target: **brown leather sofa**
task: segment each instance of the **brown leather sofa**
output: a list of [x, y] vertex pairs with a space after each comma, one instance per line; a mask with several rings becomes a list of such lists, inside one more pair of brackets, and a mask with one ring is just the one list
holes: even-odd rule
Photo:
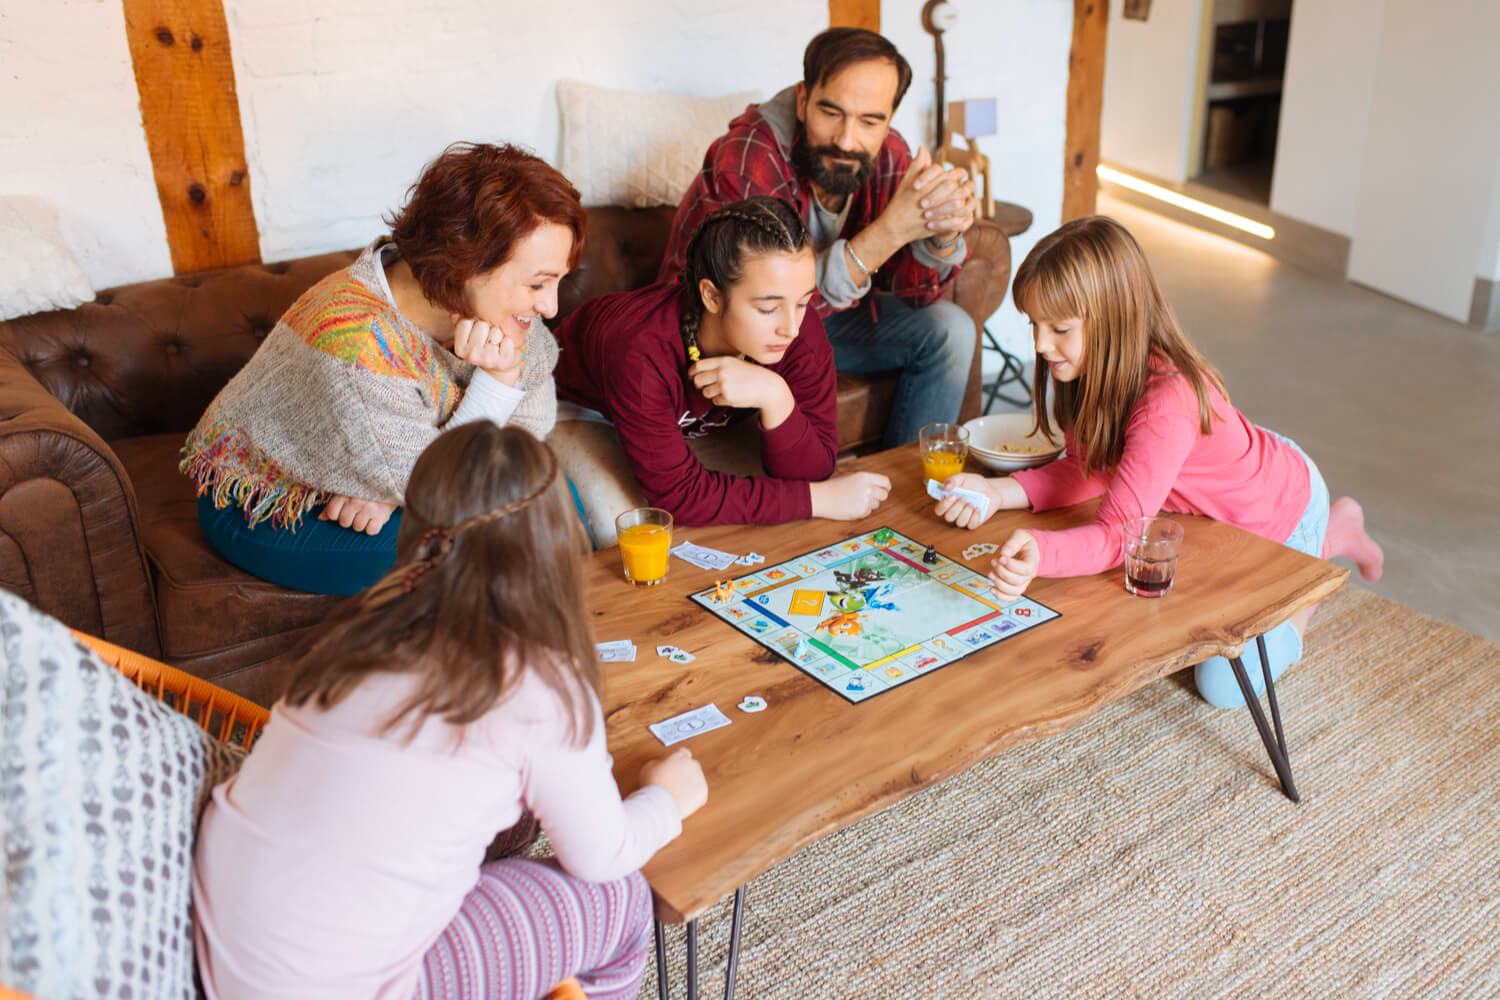
[[[0, 322], [0, 582], [68, 625], [175, 665], [267, 705], [285, 680], [276, 660], [339, 599], [289, 591], [246, 574], [221, 560], [201, 535], [191, 483], [177, 471], [178, 448], [214, 395], [249, 358], [283, 312], [304, 289], [356, 256], [352, 250], [266, 265], [251, 265], [112, 288], [79, 308]], [[664, 249], [672, 209], [590, 208], [588, 252], [562, 288], [561, 313], [604, 291], [637, 287], [652, 280]], [[970, 233], [974, 251], [952, 294], [979, 324], [999, 307], [1011, 272], [1008, 238], [998, 226], [983, 222]], [[845, 451], [878, 443], [895, 380], [891, 375], [857, 376], [839, 376], [839, 432]], [[962, 416], [979, 411], [979, 352], [977, 347]]]

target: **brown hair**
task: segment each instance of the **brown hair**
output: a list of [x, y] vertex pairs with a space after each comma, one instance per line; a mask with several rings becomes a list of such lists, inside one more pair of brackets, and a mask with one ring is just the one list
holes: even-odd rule
[[383, 724], [386, 732], [414, 713], [413, 728], [430, 714], [458, 727], [480, 718], [504, 698], [527, 670], [537, 675], [559, 697], [570, 719], [570, 738], [584, 743], [592, 732], [598, 665], [589, 619], [582, 600], [581, 527], [554, 453], [527, 431], [480, 420], [443, 433], [421, 454], [411, 474], [398, 536], [396, 566], [378, 583], [340, 605], [300, 647], [286, 701], [294, 706], [311, 702], [323, 710], [338, 704], [370, 676], [406, 672], [417, 676], [416, 692]]
[[1188, 341], [1174, 313], [1160, 291], [1141, 247], [1124, 227], [1109, 217], [1095, 216], [1070, 221], [1038, 242], [1017, 270], [1013, 286], [1013, 301], [1034, 320], [1082, 319], [1085, 339], [1082, 373], [1070, 383], [1055, 383], [1046, 362], [1038, 354], [1035, 373], [1036, 427], [1052, 437], [1045, 401], [1050, 382], [1058, 422], [1075, 440], [1084, 474], [1117, 466], [1123, 453], [1126, 424], [1151, 375], [1153, 361], [1184, 376], [1197, 397], [1202, 434], [1210, 433], [1213, 413], [1207, 389], [1210, 384], [1229, 399], [1221, 375]]
[[795, 206], [783, 199], [765, 195], [757, 195], [725, 205], [706, 216], [695, 231], [684, 253], [684, 265], [680, 273], [679, 330], [690, 353], [697, 348], [697, 336], [705, 308], [699, 281], [707, 277], [727, 298], [731, 288], [741, 280], [747, 258], [773, 252], [796, 254], [811, 246], [811, 236]]
[[910, 65], [891, 42], [882, 35], [867, 29], [851, 27], [837, 27], [825, 30], [811, 40], [804, 51], [803, 66], [803, 83], [808, 91], [831, 78], [850, 65], [867, 61], [882, 60], [892, 63], [898, 73], [898, 84], [892, 106], [893, 111], [898, 107], [911, 82], [912, 72]]
[[553, 166], [517, 146], [456, 142], [425, 167], [402, 209], [388, 219], [394, 242], [411, 269], [425, 298], [448, 311], [466, 314], [471, 310], [464, 291], [466, 281], [503, 265], [511, 256], [516, 243], [547, 222], [569, 228], [574, 239], [568, 265], [575, 266], [583, 251], [586, 234], [586, 216], [577, 190]]

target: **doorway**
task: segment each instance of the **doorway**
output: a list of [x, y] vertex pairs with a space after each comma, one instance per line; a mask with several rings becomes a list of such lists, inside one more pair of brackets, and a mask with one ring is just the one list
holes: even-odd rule
[[1292, 0], [1211, 0], [1212, 21], [1209, 33], [1208, 74], [1204, 94], [1202, 141], [1193, 181], [1233, 196], [1269, 206], [1292, 4]]

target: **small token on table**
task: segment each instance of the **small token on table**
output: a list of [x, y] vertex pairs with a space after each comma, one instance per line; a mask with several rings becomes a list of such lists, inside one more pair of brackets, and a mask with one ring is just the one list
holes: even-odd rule
[[766, 701], [760, 696], [747, 696], [739, 703], [738, 708], [747, 713], [752, 713], [759, 712], [765, 709], [767, 705]]
[[939, 561], [935, 546], [928, 545], [922, 557], [924, 563], [929, 564], [935, 564]]
[[878, 545], [885, 545], [890, 543], [893, 538], [893, 532], [889, 529], [880, 529], [872, 537], [873, 542]]

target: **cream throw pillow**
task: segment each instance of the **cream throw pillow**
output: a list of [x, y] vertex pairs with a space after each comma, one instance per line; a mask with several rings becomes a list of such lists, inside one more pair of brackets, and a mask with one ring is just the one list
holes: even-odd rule
[[562, 79], [557, 86], [562, 123], [560, 170], [580, 190], [583, 205], [616, 205], [641, 208], [659, 205], [677, 205], [700, 170], [708, 146], [726, 131], [729, 122], [762, 96], [756, 90], [715, 98], [685, 97], [610, 89]]
[[94, 298], [94, 291], [88, 278], [62, 237], [55, 208], [40, 199], [27, 197], [0, 197], [0, 320], [57, 309], [76, 307]]

